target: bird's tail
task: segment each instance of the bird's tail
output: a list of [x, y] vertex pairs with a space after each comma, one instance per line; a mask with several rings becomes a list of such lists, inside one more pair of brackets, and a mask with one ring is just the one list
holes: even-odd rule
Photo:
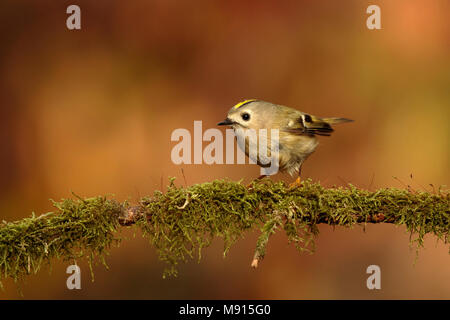
[[330, 136], [333, 131], [334, 131], [331, 125], [354, 121], [349, 119], [343, 118], [319, 118], [319, 117], [304, 115], [304, 121], [303, 125], [304, 125], [303, 133], [311, 134], [315, 135]]

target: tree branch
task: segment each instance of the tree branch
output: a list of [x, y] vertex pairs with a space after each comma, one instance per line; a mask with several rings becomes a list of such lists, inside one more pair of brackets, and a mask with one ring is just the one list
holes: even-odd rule
[[102, 262], [106, 250], [121, 240], [117, 233], [122, 226], [139, 227], [159, 254], [159, 258], [170, 265], [164, 274], [176, 275], [176, 264], [196, 256], [200, 259], [202, 248], [207, 247], [216, 236], [224, 239], [224, 256], [236, 240], [242, 237], [246, 231], [261, 227], [261, 234], [257, 242], [252, 266], [256, 267], [265, 254], [267, 243], [271, 235], [279, 229], [283, 229], [289, 240], [301, 251], [314, 249], [314, 238], [318, 233], [318, 224], [324, 224], [349, 227], [363, 223], [390, 223], [404, 226], [414, 237], [411, 241], [417, 243], [418, 248], [422, 246], [424, 235], [431, 233], [447, 244], [449, 235], [450, 193], [439, 189], [437, 193], [417, 192], [392, 188], [372, 192], [351, 186], [344, 188], [326, 188], [310, 181], [304, 181], [300, 187], [290, 188], [281, 182], [275, 183], [268, 179], [256, 182], [249, 189], [239, 183], [227, 181], [216, 181], [185, 187], [176, 187], [173, 178], [166, 193], [156, 191], [152, 197], [144, 197], [134, 206], [103, 197], [68, 199], [53, 203], [57, 210], [46, 214], [8, 223], [4, 221], [0, 228], [0, 278], [10, 277], [17, 281], [25, 275], [38, 272], [44, 262], [50, 263], [52, 257], [69, 260], [87, 257], [90, 267], [97, 256]]

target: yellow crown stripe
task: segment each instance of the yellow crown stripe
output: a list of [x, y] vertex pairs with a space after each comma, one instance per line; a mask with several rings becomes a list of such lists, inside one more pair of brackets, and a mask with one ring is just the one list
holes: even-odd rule
[[249, 103], [249, 102], [258, 101], [255, 99], [247, 99], [249, 100], [245, 100], [241, 102], [240, 102], [233, 107], [235, 109], [237, 109], [243, 105]]

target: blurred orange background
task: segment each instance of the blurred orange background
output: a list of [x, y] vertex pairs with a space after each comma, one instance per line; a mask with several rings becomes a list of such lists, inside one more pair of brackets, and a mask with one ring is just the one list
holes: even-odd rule
[[[249, 182], [260, 174], [257, 165], [174, 165], [171, 160], [171, 132], [179, 127], [193, 130], [193, 120], [203, 120], [203, 130], [216, 127], [232, 105], [246, 98], [256, 98], [290, 106], [318, 116], [336, 116], [356, 119], [354, 123], [339, 126], [331, 138], [323, 137], [318, 149], [303, 166], [303, 175], [328, 186], [350, 183], [362, 188], [404, 187], [402, 183], [411, 185], [415, 190], [429, 190], [450, 183], [450, 2], [445, 0], [351, 1], [176, 1], [172, 0], [124, 1], [33, 1], [3, 0], [0, 6], [0, 148], [0, 219], [12, 221], [53, 210], [49, 199], [72, 197], [71, 191], [82, 196], [112, 194], [116, 199], [133, 201], [167, 187], [168, 177], [177, 177], [176, 184], [184, 184], [181, 167], [189, 185], [224, 178]], [[126, 228], [122, 235], [128, 238], [107, 257], [110, 271], [99, 265], [94, 268], [95, 281], [91, 283], [87, 264], [82, 261], [82, 290], [66, 289], [66, 263], [55, 260], [51, 274], [45, 270], [27, 278], [22, 287], [24, 298], [113, 299], [444, 299], [450, 298], [450, 258], [447, 246], [428, 235], [415, 264], [415, 249], [409, 247], [409, 237], [404, 228], [385, 224], [348, 229], [321, 226], [315, 255], [299, 255], [280, 230], [269, 242], [266, 258], [257, 270], [249, 268], [258, 232], [250, 233], [235, 244], [226, 258], [222, 257], [222, 241], [218, 238], [204, 253], [201, 263], [193, 262], [180, 265], [178, 278], [162, 279], [163, 264], [158, 261], [155, 251], [139, 233]], [[75, 3], [81, 7], [81, 30], [71, 31], [66, 28], [66, 7]], [[368, 30], [366, 9], [371, 3], [381, 7], [381, 30]], [[368, 290], [366, 268], [373, 264], [381, 266], [381, 290]], [[6, 279], [0, 298], [21, 298], [13, 282]], [[272, 179], [293, 182], [289, 175], [279, 174]]]

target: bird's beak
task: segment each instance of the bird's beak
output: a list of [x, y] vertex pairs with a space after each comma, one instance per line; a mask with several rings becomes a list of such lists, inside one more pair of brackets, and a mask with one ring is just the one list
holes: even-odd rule
[[234, 124], [234, 121], [233, 121], [228, 118], [227, 118], [223, 121], [218, 123], [217, 125], [221, 126], [224, 125], [230, 125]]

